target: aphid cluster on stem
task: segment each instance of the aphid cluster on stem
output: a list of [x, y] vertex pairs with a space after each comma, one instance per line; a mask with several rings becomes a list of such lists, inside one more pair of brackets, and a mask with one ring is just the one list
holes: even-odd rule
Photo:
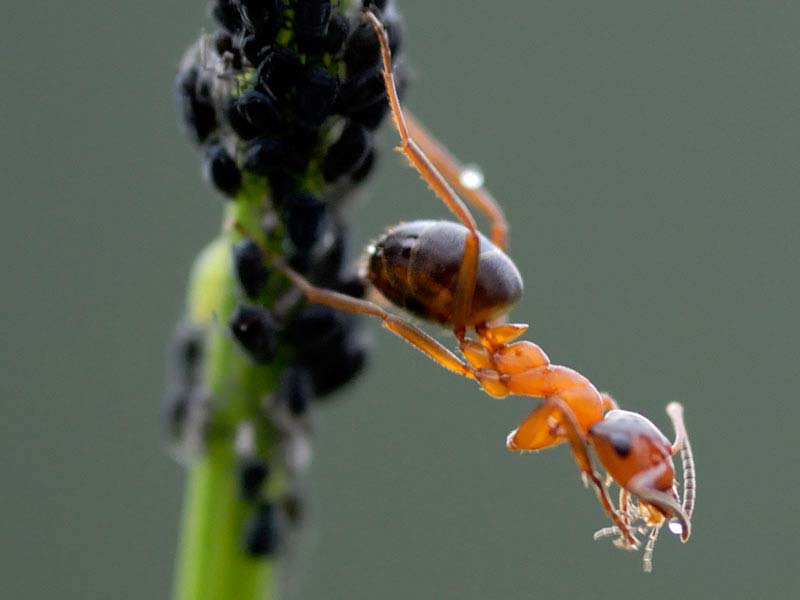
[[[198, 258], [190, 300], [190, 328], [200, 349], [191, 367], [184, 360], [182, 374], [173, 374], [166, 410], [170, 435], [196, 453], [210, 436], [226, 436], [232, 445], [245, 429], [253, 439], [247, 444], [237, 443], [240, 500], [249, 506], [247, 523], [243, 525], [243, 546], [252, 555], [269, 555], [279, 548], [283, 524], [299, 522], [304, 502], [295, 482], [310, 458], [309, 413], [315, 400], [339, 389], [359, 373], [367, 359], [367, 343], [358, 318], [327, 307], [308, 305], [271, 262], [271, 257], [279, 256], [311, 281], [356, 297], [364, 295], [364, 286], [354, 273], [344, 206], [348, 195], [369, 176], [376, 163], [374, 132], [388, 116], [389, 105], [380, 70], [380, 46], [375, 33], [361, 21], [365, 3], [381, 8], [395, 48], [401, 48], [402, 24], [393, 2], [310, 0], [214, 0], [209, 8], [215, 29], [201, 36], [185, 53], [175, 85], [179, 111], [188, 136], [199, 148], [204, 178], [227, 200], [225, 225], [210, 259]], [[399, 51], [394, 61], [400, 75], [406, 72]], [[232, 372], [227, 379], [219, 374], [223, 364]], [[183, 329], [175, 348], [186, 346]]]
[[[385, 120], [389, 107], [381, 77], [379, 45], [368, 25], [360, 21], [361, 2], [352, 2], [346, 14], [336, 10], [338, 4], [329, 0], [224, 0], [215, 3], [211, 11], [219, 30], [200, 39], [185, 55], [176, 90], [186, 128], [194, 142], [203, 145], [216, 144], [215, 151], [206, 153], [206, 178], [224, 195], [234, 197], [239, 190], [231, 165], [245, 172], [239, 183], [247, 179], [247, 173], [268, 179], [272, 195], [304, 188], [320, 160], [325, 161], [324, 178], [316, 187], [334, 182], [356, 183], [364, 178], [374, 163], [372, 132]], [[396, 67], [404, 84], [404, 68], [397, 49], [401, 48], [402, 26], [392, 2], [372, 2], [373, 6], [381, 5], [395, 52]], [[348, 155], [337, 157], [344, 149]]]

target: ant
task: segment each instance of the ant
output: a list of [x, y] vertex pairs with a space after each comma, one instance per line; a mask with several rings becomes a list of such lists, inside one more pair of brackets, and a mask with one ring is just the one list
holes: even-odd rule
[[[400, 150], [459, 221], [413, 221], [392, 227], [367, 250], [366, 277], [387, 300], [422, 318], [453, 329], [463, 360], [416, 326], [372, 302], [315, 286], [277, 258], [272, 261], [310, 301], [345, 311], [378, 317], [385, 327], [450, 371], [476, 381], [488, 395], [499, 398], [514, 394], [544, 399], [507, 438], [507, 447], [514, 451], [538, 451], [568, 441], [584, 482], [593, 486], [601, 504], [615, 525], [595, 533], [595, 539], [618, 535], [614, 545], [633, 551], [641, 546], [636, 536], [649, 532], [643, 560], [645, 572], [651, 570], [653, 549], [660, 527], [670, 519], [670, 530], [688, 541], [695, 493], [694, 465], [680, 403], [671, 403], [667, 409], [677, 436], [673, 444], [643, 415], [621, 410], [609, 395], [598, 391], [588, 379], [571, 368], [553, 364], [540, 346], [528, 341], [513, 341], [527, 330], [527, 325], [506, 323], [504, 317], [522, 294], [522, 279], [512, 260], [504, 253], [508, 228], [500, 206], [484, 188], [461, 182], [462, 167], [401, 107], [393, 77], [388, 37], [380, 20], [372, 10], [366, 10], [363, 18], [371, 24], [380, 42], [384, 81], [394, 122], [401, 139]], [[620, 491], [619, 510], [614, 507], [590, 457], [589, 446]], [[454, 188], [491, 221], [491, 241], [478, 232], [473, 216]], [[683, 466], [684, 496], [681, 502], [676, 491], [672, 457], [680, 452]], [[469, 329], [475, 332], [475, 340], [466, 336]]]

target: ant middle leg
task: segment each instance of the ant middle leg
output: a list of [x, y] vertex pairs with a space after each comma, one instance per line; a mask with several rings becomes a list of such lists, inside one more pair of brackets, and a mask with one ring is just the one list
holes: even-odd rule
[[477, 275], [479, 252], [479, 237], [476, 224], [472, 214], [444, 177], [411, 136], [399, 99], [393, 75], [387, 34], [380, 20], [372, 11], [368, 10], [364, 14], [364, 18], [369, 20], [380, 42], [383, 65], [383, 77], [395, 126], [401, 138], [400, 150], [448, 208], [468, 230], [465, 241], [464, 252], [458, 275], [454, 297], [453, 323], [455, 336], [463, 341], [466, 330], [466, 324], [470, 313]]
[[502, 250], [507, 250], [509, 227], [503, 211], [492, 195], [484, 186], [474, 187], [468, 185], [461, 179], [464, 168], [459, 162], [420, 122], [412, 113], [405, 109], [405, 119], [410, 137], [416, 141], [419, 147], [445, 179], [457, 192], [462, 197], [487, 218], [490, 224], [491, 238], [492, 242]]

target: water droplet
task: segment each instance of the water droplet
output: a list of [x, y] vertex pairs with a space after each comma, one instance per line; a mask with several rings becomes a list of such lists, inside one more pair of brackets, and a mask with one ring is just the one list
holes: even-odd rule
[[484, 180], [484, 176], [478, 165], [467, 165], [462, 170], [459, 177], [461, 184], [467, 188], [473, 190], [478, 189], [483, 186]]
[[676, 535], [681, 535], [683, 532], [683, 527], [680, 522], [674, 521], [668, 522], [668, 528], [670, 532]]

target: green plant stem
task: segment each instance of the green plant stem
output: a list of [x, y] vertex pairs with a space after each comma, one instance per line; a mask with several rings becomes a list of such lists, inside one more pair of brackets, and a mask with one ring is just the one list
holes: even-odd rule
[[[275, 388], [284, 362], [280, 358], [270, 365], [256, 365], [236, 347], [226, 327], [227, 320], [240, 300], [237, 284], [231, 269], [231, 247], [240, 234], [228, 226], [196, 259], [189, 287], [188, 302], [189, 319], [194, 323], [207, 328], [204, 383], [210, 394], [210, 417], [203, 454], [189, 471], [177, 565], [174, 600], [263, 600], [274, 597], [274, 559], [249, 556], [242, 547], [247, 518], [254, 514], [254, 505], [241, 500], [238, 495], [237, 462], [234, 439], [237, 426], [246, 422], [255, 428], [258, 455], [268, 458], [275, 453], [276, 434], [261, 415], [262, 400]], [[236, 221], [250, 231], [259, 232], [259, 207], [264, 192], [252, 187], [229, 206], [225, 223]]]
[[218, 443], [210, 447], [202, 460], [191, 468], [184, 509], [182, 536], [175, 595], [175, 600], [263, 600], [270, 597], [273, 586], [273, 560], [246, 556], [241, 542], [245, 519], [251, 508], [237, 498], [234, 452], [230, 444]]

